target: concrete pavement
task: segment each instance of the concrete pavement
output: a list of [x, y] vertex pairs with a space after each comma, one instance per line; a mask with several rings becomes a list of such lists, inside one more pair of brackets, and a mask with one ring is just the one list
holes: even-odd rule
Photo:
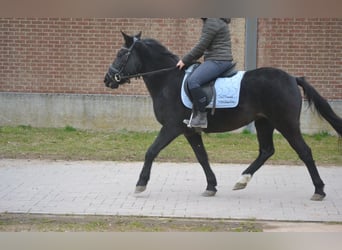
[[266, 165], [257, 172], [245, 190], [233, 191], [232, 188], [242, 172], [248, 166], [237, 164], [211, 164], [218, 181], [218, 191], [215, 197], [201, 197], [206, 185], [205, 176], [199, 164], [185, 163], [154, 163], [150, 181], [146, 191], [138, 195], [134, 194], [135, 185], [142, 166], [141, 162], [58, 161], [46, 160], [16, 160], [0, 159], [0, 213], [79, 214], [153, 216], [203, 218], [255, 219], [262, 220], [274, 220], [324, 222], [342, 222], [342, 167], [319, 167], [320, 174], [326, 186], [327, 197], [321, 202], [309, 200], [314, 190], [308, 172], [304, 166], [276, 166]]

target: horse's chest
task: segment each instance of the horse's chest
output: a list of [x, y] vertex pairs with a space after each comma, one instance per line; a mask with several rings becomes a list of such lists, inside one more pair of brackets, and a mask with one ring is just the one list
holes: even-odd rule
[[168, 94], [164, 95], [160, 95], [157, 97], [153, 99], [153, 107], [155, 116], [159, 123], [163, 124], [168, 122], [173, 119], [174, 121], [174, 117], [177, 117], [177, 114], [183, 112], [184, 108], [181, 103], [180, 96], [178, 96], [178, 97], [166, 92]]

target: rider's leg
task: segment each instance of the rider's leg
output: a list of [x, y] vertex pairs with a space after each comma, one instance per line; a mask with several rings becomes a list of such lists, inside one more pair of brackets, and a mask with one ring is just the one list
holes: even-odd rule
[[217, 61], [207, 60], [198, 66], [188, 79], [189, 89], [193, 98], [194, 107], [194, 111], [192, 115], [192, 119], [190, 119], [189, 127], [194, 127], [207, 128], [207, 114], [204, 107], [208, 104], [204, 93], [201, 88], [202, 85], [209, 82], [217, 77], [227, 69], [231, 65], [232, 61]]

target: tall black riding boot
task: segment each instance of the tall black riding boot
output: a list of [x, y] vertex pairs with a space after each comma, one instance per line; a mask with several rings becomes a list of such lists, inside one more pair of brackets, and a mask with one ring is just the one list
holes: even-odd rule
[[207, 128], [207, 113], [205, 110], [207, 103], [207, 99], [205, 94], [201, 88], [196, 88], [191, 90], [190, 89], [193, 98], [194, 110], [189, 122], [188, 126], [191, 127], [203, 128]]

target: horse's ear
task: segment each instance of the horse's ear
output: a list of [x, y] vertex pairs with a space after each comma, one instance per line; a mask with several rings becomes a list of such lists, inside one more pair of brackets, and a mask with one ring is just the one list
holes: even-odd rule
[[135, 36], [139, 41], [141, 39], [142, 31], [141, 31], [136, 35]]
[[122, 34], [125, 41], [126, 48], [127, 46], [128, 48], [132, 45], [134, 40], [133, 37], [130, 36], [126, 34], [122, 31], [121, 30], [121, 34]]

